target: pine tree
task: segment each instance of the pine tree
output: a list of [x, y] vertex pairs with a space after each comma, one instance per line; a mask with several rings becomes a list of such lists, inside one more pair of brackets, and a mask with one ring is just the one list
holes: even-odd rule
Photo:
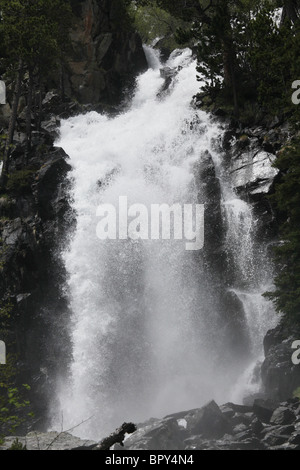
[[278, 274], [275, 279], [275, 291], [266, 293], [267, 297], [274, 301], [277, 311], [283, 313], [286, 321], [292, 322], [295, 321], [300, 322], [300, 188], [300, 138], [297, 137], [287, 146], [281, 151], [276, 161], [275, 166], [280, 169], [283, 174], [282, 180], [277, 186], [272, 199], [278, 209], [280, 217], [283, 221], [281, 228], [282, 243], [275, 251], [277, 260], [280, 267]]

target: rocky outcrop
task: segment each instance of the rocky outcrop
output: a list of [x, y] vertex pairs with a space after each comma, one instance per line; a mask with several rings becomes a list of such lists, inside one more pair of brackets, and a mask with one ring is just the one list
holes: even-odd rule
[[[271, 253], [271, 247], [279, 243], [278, 226], [278, 215], [269, 198], [274, 191], [274, 187], [280, 180], [282, 176], [277, 168], [273, 164], [279, 151], [285, 146], [290, 136], [287, 125], [281, 125], [277, 124], [268, 128], [259, 127], [248, 129], [229, 129], [225, 134], [223, 146], [227, 156], [227, 169], [232, 185], [239, 196], [248, 202], [252, 203], [258, 223], [257, 239], [259, 243], [265, 242], [269, 244]], [[285, 400], [292, 396], [295, 391], [300, 385], [300, 367], [293, 364], [292, 359], [293, 350], [292, 343], [300, 338], [300, 327], [288, 325], [283, 321], [274, 329], [269, 331], [264, 340], [265, 359], [261, 368], [261, 375], [265, 396], [275, 400]]]
[[[176, 413], [161, 419], [153, 419], [137, 425], [137, 430], [125, 439], [124, 446], [115, 443], [110, 449], [117, 451], [130, 451], [153, 450], [157, 451], [172, 450], [184, 450], [188, 451], [201, 450], [300, 450], [300, 398], [295, 398], [281, 403], [269, 400], [255, 400], [251, 406], [246, 406], [229, 403], [219, 406], [213, 400], [201, 408]], [[97, 450], [99, 445], [91, 441], [80, 440], [66, 432], [58, 433], [52, 432], [50, 433], [31, 433], [24, 437], [12, 437], [6, 438], [0, 450], [7, 450], [18, 438], [19, 444], [26, 445], [27, 450]]]
[[282, 400], [292, 396], [295, 391], [300, 387], [300, 365], [293, 364], [292, 357], [293, 351], [292, 346], [293, 342], [300, 339], [300, 325], [295, 325], [291, 326], [281, 322], [276, 328], [268, 332], [264, 340], [265, 359], [262, 365], [262, 378], [266, 394], [271, 398], [277, 400]]
[[230, 171], [234, 188], [239, 192], [246, 191], [253, 197], [255, 197], [255, 195], [268, 194], [275, 178], [280, 171], [272, 166], [276, 158], [274, 154], [263, 151], [249, 149], [249, 150], [243, 153], [231, 162], [231, 169]]
[[77, 0], [72, 2], [75, 19], [71, 34], [72, 51], [69, 58], [67, 67], [64, 73], [64, 86], [66, 94], [84, 104], [92, 103], [119, 104], [125, 87], [131, 84], [136, 75], [147, 69], [147, 63], [140, 36], [133, 30], [124, 6], [124, 2], [120, 0]]
[[227, 153], [227, 168], [231, 178], [232, 184], [239, 196], [253, 202], [261, 201], [267, 195], [271, 193], [279, 175], [279, 170], [273, 166], [277, 153], [286, 142], [289, 136], [288, 128], [283, 126], [273, 129], [254, 128], [252, 129], [229, 129], [226, 133], [224, 139], [224, 149]]
[[251, 406], [245, 406], [228, 403], [219, 407], [214, 401], [201, 408], [168, 416], [161, 420], [152, 420], [138, 426], [138, 431], [125, 441], [125, 450], [237, 450], [300, 449], [300, 400], [296, 398], [283, 403], [272, 403], [271, 414], [262, 414], [265, 406], [269, 412], [270, 402], [259, 401], [259, 406], [255, 403]]
[[[0, 258], [1, 338], [7, 345], [7, 353], [12, 357], [16, 355], [14, 366], [16, 370], [15, 385], [26, 384], [31, 386], [30, 399], [38, 429], [47, 415], [47, 404], [52, 395], [56, 373], [63, 372], [63, 361], [57, 361], [57, 357], [66, 357], [68, 353], [68, 337], [65, 327], [68, 308], [62, 286], [64, 285], [64, 266], [57, 255], [64, 244], [67, 225], [69, 229], [73, 221], [68, 199], [68, 183], [67, 175], [71, 167], [68, 163], [68, 157], [62, 149], [54, 147], [51, 136], [45, 132], [35, 132], [32, 150], [26, 155], [24, 143], [17, 144], [10, 158], [9, 175], [6, 192], [0, 195]], [[3, 311], [8, 313], [3, 320]]]

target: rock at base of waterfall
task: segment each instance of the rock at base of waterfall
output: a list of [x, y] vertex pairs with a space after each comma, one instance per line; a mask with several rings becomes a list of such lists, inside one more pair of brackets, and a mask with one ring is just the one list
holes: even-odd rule
[[295, 391], [300, 385], [300, 369], [299, 365], [294, 365], [292, 361], [292, 354], [293, 352], [292, 345], [294, 341], [299, 339], [300, 335], [300, 327], [296, 325], [289, 325], [285, 323], [280, 323], [276, 328], [269, 330], [264, 340], [265, 359], [262, 365], [261, 374], [265, 392], [268, 397], [276, 401], [282, 401], [293, 395]]
[[[175, 413], [160, 419], [151, 419], [136, 426], [137, 430], [125, 439], [123, 448], [117, 443], [109, 449], [114, 451], [165, 450], [185, 450], [189, 451], [200, 450], [300, 450], [300, 398], [293, 398], [278, 404], [269, 400], [257, 400], [250, 406], [228, 403], [218, 406], [214, 400], [201, 408]], [[95, 441], [83, 440], [73, 436], [67, 432], [51, 432], [47, 433], [31, 432], [25, 436], [21, 437], [14, 436], [5, 438], [0, 450], [8, 450], [18, 440], [18, 444], [25, 445], [28, 450], [95, 450], [100, 447]]]
[[287, 407], [283, 406], [279, 406], [274, 412], [271, 417], [270, 422], [272, 424], [283, 425], [287, 425], [292, 423], [295, 419], [295, 414], [292, 410]]
[[[154, 419], [142, 424], [138, 425], [138, 430], [125, 441], [125, 450], [253, 450], [286, 449], [293, 450], [300, 449], [300, 400], [296, 398], [284, 403], [278, 404], [269, 400], [256, 400], [251, 406], [239, 405], [230, 402], [219, 407], [213, 400], [202, 408], [173, 414], [160, 420]], [[270, 423], [270, 412], [272, 417], [275, 421]], [[290, 424], [286, 424], [286, 419], [290, 422]], [[277, 423], [279, 417], [281, 424]], [[281, 419], [283, 415], [285, 419]]]
[[219, 438], [223, 437], [225, 433], [229, 432], [232, 428], [231, 424], [223, 414], [219, 407], [215, 402], [216, 401], [212, 401], [202, 408], [201, 409], [190, 412], [184, 417], [187, 422], [187, 429], [193, 434], [200, 434], [204, 437], [209, 438]]

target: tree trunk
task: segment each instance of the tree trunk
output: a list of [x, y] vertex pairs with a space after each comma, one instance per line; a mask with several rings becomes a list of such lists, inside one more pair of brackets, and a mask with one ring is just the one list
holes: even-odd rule
[[220, 24], [222, 25], [220, 33], [220, 37], [223, 50], [223, 58], [224, 78], [224, 82], [227, 89], [231, 90], [232, 94], [234, 109], [234, 114], [237, 119], [239, 117], [239, 113], [238, 96], [236, 78], [236, 67], [237, 61], [235, 48], [233, 40], [233, 36], [230, 11], [229, 12], [228, 4], [225, 2], [219, 5], [218, 13], [220, 20]]
[[65, 91], [64, 74], [64, 66], [62, 62], [61, 61], [60, 76], [60, 81], [61, 97], [63, 103], [65, 100]]
[[285, 0], [282, 12], [280, 27], [281, 26], [285, 23], [286, 20], [294, 24], [299, 20], [299, 11], [300, 7], [299, 0]]
[[28, 89], [27, 102], [26, 123], [26, 161], [28, 158], [28, 153], [30, 152], [31, 146], [31, 135], [32, 115], [32, 111], [33, 91], [33, 87], [34, 83], [33, 78], [33, 74], [32, 70], [29, 70], [29, 76]]
[[223, 41], [223, 53], [224, 75], [224, 82], [227, 89], [232, 90], [232, 94], [234, 107], [234, 111], [235, 117], [239, 117], [239, 112], [238, 97], [236, 80], [235, 63], [236, 62], [233, 47], [228, 41]]
[[18, 68], [14, 93], [11, 115], [9, 123], [8, 135], [7, 138], [4, 153], [2, 170], [0, 180], [0, 186], [3, 190], [6, 185], [8, 176], [9, 160], [10, 153], [16, 124], [18, 107], [20, 98], [21, 92], [23, 73], [23, 62], [20, 58]]
[[42, 110], [43, 106], [42, 104], [43, 98], [43, 94], [42, 81], [40, 76], [39, 79], [39, 99], [38, 116], [37, 125], [37, 129], [40, 133], [41, 129], [42, 115]]

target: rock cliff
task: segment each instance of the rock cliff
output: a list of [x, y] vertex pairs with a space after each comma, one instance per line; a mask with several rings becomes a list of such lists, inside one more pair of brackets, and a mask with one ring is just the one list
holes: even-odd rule
[[[54, 385], [57, 375], [64, 374], [70, 349], [66, 330], [68, 307], [63, 287], [65, 272], [59, 254], [65, 242], [66, 230], [75, 222], [69, 204], [69, 181], [67, 175], [70, 169], [67, 156], [63, 150], [54, 146], [60, 119], [102, 105], [119, 105], [126, 87], [133, 85], [135, 77], [148, 66], [140, 37], [132, 28], [121, 0], [72, 0], [72, 6], [74, 17], [71, 33], [71, 47], [63, 75], [60, 79], [49, 76], [49, 82], [44, 84], [46, 90], [52, 89], [43, 98], [39, 128], [32, 118], [32, 147], [30, 151], [26, 151], [26, 102], [22, 96], [19, 106], [17, 124], [9, 165], [9, 177], [7, 187], [0, 195], [0, 323], [1, 340], [6, 341], [8, 357], [13, 359], [10, 379], [15, 386], [19, 387], [30, 382], [32, 388], [30, 394], [31, 409], [35, 414], [35, 429], [44, 429], [45, 419], [48, 414], [47, 404], [53, 396]], [[11, 112], [12, 90], [8, 87], [8, 103], [0, 107], [0, 125], [4, 134], [7, 130]], [[61, 85], [65, 95], [61, 97]]]
[[147, 64], [140, 36], [133, 30], [122, 0], [77, 0], [73, 2], [74, 22], [71, 34], [71, 49], [64, 75], [64, 85], [66, 94], [84, 104], [92, 103], [119, 104], [126, 86], [131, 86], [137, 73], [146, 70]]

